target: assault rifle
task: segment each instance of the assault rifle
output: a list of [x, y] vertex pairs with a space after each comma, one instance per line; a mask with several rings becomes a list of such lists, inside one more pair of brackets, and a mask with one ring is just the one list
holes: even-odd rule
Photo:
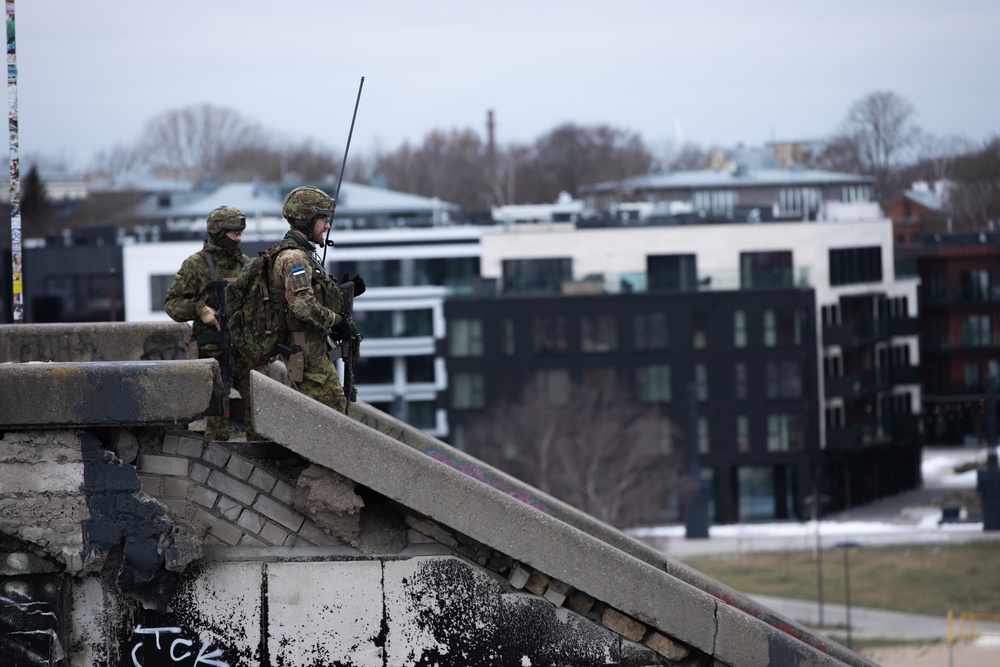
[[211, 254], [203, 250], [199, 254], [208, 266], [211, 279], [209, 286], [212, 291], [212, 298], [217, 312], [216, 316], [220, 327], [219, 331], [200, 334], [194, 338], [199, 345], [209, 343], [219, 345], [222, 351], [220, 366], [224, 386], [223, 397], [223, 407], [224, 417], [227, 421], [230, 416], [230, 394], [234, 379], [235, 371], [234, 342], [229, 327], [229, 314], [225, 297], [225, 290], [228, 282], [218, 276]]
[[229, 328], [229, 314], [226, 306], [225, 295], [226, 280], [216, 278], [214, 265], [207, 253], [205, 255], [210, 266], [213, 278], [209, 285], [212, 291], [213, 302], [216, 306], [218, 322], [221, 330], [217, 332], [212, 331], [195, 336], [195, 340], [200, 344], [217, 344], [221, 349], [222, 355], [219, 361], [224, 386], [223, 397], [223, 406], [224, 418], [228, 420], [230, 416], [230, 394], [234, 379], [235, 369], [234, 343]]
[[354, 361], [360, 354], [360, 345], [363, 337], [356, 326], [353, 317], [353, 309], [355, 285], [353, 281], [344, 281], [339, 286], [343, 292], [344, 302], [344, 307], [342, 315], [349, 326], [350, 333], [343, 339], [338, 342], [335, 348], [339, 349], [339, 355], [343, 362], [344, 373], [343, 382], [343, 388], [348, 401], [348, 409], [351, 402], [357, 402], [357, 390], [354, 373]]

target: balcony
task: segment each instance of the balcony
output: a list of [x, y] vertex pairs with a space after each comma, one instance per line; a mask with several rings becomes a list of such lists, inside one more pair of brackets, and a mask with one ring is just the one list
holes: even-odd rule
[[928, 339], [922, 340], [921, 350], [928, 351], [948, 352], [959, 351], [974, 352], [978, 350], [984, 352], [995, 352], [1000, 346], [1000, 332], [988, 332], [990, 333], [943, 336], [932, 336]]
[[920, 320], [916, 317], [904, 317], [902, 318], [890, 318], [888, 322], [888, 332], [890, 336], [917, 336], [920, 332]]
[[837, 450], [841, 451], [856, 450], [865, 447], [889, 442], [892, 438], [879, 428], [869, 425], [851, 426], [840, 428], [831, 428], [826, 430], [826, 445], [828, 450]]
[[838, 345], [847, 348], [854, 348], [873, 343], [880, 340], [886, 340], [889, 336], [888, 320], [876, 320], [872, 319], [859, 322], [832, 325], [824, 323], [822, 328], [823, 342], [824, 346]]
[[889, 377], [890, 385], [919, 384], [922, 380], [919, 366], [911, 366], [893, 366], [888, 369]]
[[959, 306], [973, 306], [985, 304], [1000, 304], [1000, 286], [964, 287], [942, 286], [935, 288], [928, 286], [920, 290], [921, 304], [926, 307]]

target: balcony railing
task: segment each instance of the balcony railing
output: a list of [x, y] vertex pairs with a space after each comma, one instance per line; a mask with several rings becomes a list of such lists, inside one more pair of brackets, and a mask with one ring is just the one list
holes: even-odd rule
[[927, 306], [954, 305], [967, 305], [1000, 303], [1000, 285], [979, 288], [942, 286], [937, 288], [928, 286], [920, 290], [921, 303]]
[[991, 332], [977, 335], [932, 336], [922, 342], [922, 348], [931, 351], [944, 351], [989, 349], [1000, 347], [1000, 332]]
[[823, 344], [827, 346], [836, 345], [844, 347], [855, 347], [887, 339], [889, 335], [888, 319], [871, 319], [860, 322], [834, 325], [824, 323], [822, 330], [823, 334]]

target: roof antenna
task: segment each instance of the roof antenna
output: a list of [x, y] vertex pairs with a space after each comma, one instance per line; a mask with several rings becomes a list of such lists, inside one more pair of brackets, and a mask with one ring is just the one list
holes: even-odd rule
[[364, 82], [364, 78], [362, 75], [360, 82], [347, 140], [337, 184], [332, 203], [332, 208], [330, 217], [331, 227], [327, 231], [324, 246], [322, 261], [323, 268], [326, 269], [325, 260], [327, 248], [336, 245], [329, 238], [341, 186], [343, 180], [347, 157], [349, 151], [359, 104]]

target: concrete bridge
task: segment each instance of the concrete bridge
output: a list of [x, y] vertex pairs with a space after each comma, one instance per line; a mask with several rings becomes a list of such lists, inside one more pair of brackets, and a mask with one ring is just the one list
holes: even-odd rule
[[270, 443], [208, 442], [186, 426], [221, 407], [222, 381], [215, 361], [192, 359], [186, 324], [14, 325], [0, 328], [0, 399], [0, 651], [17, 665], [738, 665], [873, 665], [851, 651], [527, 485], [360, 402], [343, 416], [256, 372], [252, 378], [253, 425]]

